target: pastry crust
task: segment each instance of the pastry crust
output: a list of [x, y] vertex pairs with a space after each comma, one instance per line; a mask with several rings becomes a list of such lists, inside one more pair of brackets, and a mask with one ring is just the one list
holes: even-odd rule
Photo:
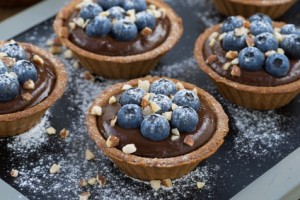
[[[138, 86], [138, 80], [149, 80], [152, 84], [152, 82], [161, 78], [162, 77], [151, 77], [149, 78], [135, 79], [127, 82], [114, 85], [103, 92], [97, 97], [87, 112], [86, 119], [86, 123], [88, 131], [91, 137], [96, 143], [99, 148], [113, 161], [118, 168], [131, 177], [143, 180], [160, 180], [168, 178], [175, 179], [187, 174], [195, 168], [199, 163], [199, 162], [215, 153], [219, 147], [223, 144], [224, 138], [229, 130], [228, 125], [228, 118], [220, 104], [209, 94], [203, 90], [191, 84], [180, 81], [184, 85], [184, 87], [191, 90], [196, 87], [200, 101], [209, 106], [216, 117], [216, 131], [208, 142], [198, 149], [190, 153], [180, 156], [169, 158], [148, 158], [124, 153], [120, 150], [116, 148], [108, 148], [106, 145], [106, 140], [99, 131], [97, 127], [97, 117], [90, 114], [92, 107], [96, 105], [101, 106], [105, 105], [108, 100], [112, 95], [116, 95], [122, 93], [122, 85], [127, 84], [134, 86]], [[167, 78], [175, 83], [179, 81], [174, 79]]]
[[167, 4], [162, 1], [152, 0], [147, 0], [147, 4], [154, 4], [156, 7], [166, 9], [166, 17], [168, 17], [170, 21], [170, 29], [169, 34], [164, 42], [160, 45], [154, 49], [144, 53], [135, 55], [127, 56], [108, 56], [92, 53], [80, 48], [71, 42], [68, 38], [68, 27], [65, 26], [65, 22], [71, 15], [74, 11], [77, 4], [83, 0], [74, 0], [61, 10], [56, 17], [53, 25], [56, 33], [59, 37], [61, 41], [67, 48], [71, 49], [78, 58], [83, 66], [89, 69], [93, 73], [106, 77], [111, 78], [129, 78], [138, 77], [147, 74], [150, 70], [154, 68], [159, 61], [162, 56], [164, 55], [177, 43], [181, 36], [183, 31], [182, 20], [176, 14]]
[[[211, 67], [206, 64], [205, 59], [203, 55], [203, 51], [204, 43], [213, 32], [219, 32], [221, 24], [219, 24], [205, 30], [205, 32], [200, 35], [197, 40], [195, 46], [194, 54], [197, 60], [200, 67], [215, 83], [220, 93], [226, 98], [233, 103], [242, 106], [242, 107], [260, 110], [266, 110], [275, 109], [283, 106], [289, 103], [295, 96], [299, 94], [300, 90], [300, 80], [298, 80], [288, 84], [277, 86], [264, 87], [262, 86], [254, 86], [243, 84], [229, 80], [215, 72]], [[285, 23], [273, 22], [274, 27], [282, 27]]]
[[[53, 67], [56, 77], [56, 82], [54, 87], [51, 93], [48, 97], [38, 104], [32, 107], [26, 109], [26, 110], [13, 113], [5, 114], [0, 114], [0, 137], [13, 136], [24, 132], [32, 128], [36, 124], [37, 124], [40, 119], [48, 108], [56, 102], [62, 95], [66, 86], [67, 82], [67, 74], [62, 63], [50, 53], [42, 49], [30, 44], [26, 43], [17, 43], [25, 49], [25, 51], [29, 51], [40, 56], [42, 58], [48, 61]], [[0, 46], [6, 43], [6, 42], [0, 40]]]

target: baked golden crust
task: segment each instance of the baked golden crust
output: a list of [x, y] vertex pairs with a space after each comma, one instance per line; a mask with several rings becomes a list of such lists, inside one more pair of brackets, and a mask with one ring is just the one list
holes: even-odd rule
[[[13, 136], [24, 132], [32, 128], [40, 119], [48, 108], [56, 102], [62, 95], [66, 86], [67, 82], [67, 74], [62, 63], [50, 53], [42, 49], [30, 44], [26, 43], [17, 43], [20, 45], [27, 51], [31, 52], [38, 55], [45, 60], [52, 64], [56, 77], [56, 82], [54, 87], [50, 95], [44, 100], [35, 106], [29, 108], [23, 111], [7, 114], [0, 114], [0, 137]], [[7, 42], [0, 41], [0, 46]]]
[[[204, 43], [213, 32], [219, 32], [220, 28], [220, 24], [219, 24], [205, 30], [205, 32], [200, 35], [197, 40], [195, 46], [194, 54], [197, 60], [200, 67], [215, 83], [220, 93], [231, 102], [241, 106], [247, 108], [262, 110], [266, 110], [275, 109], [283, 106], [289, 103], [295, 96], [299, 94], [300, 90], [300, 80], [288, 84], [277, 86], [266, 87], [260, 86], [253, 86], [247, 85], [232, 81], [223, 77], [214, 71], [211, 67], [206, 64], [205, 59], [203, 55], [203, 51]], [[272, 24], [276, 27], [281, 27], [285, 24], [276, 22]]]
[[74, 0], [61, 10], [56, 17], [53, 25], [56, 33], [59, 37], [61, 41], [67, 48], [71, 49], [78, 58], [83, 66], [87, 68], [92, 72], [105, 77], [112, 78], [131, 78], [140, 76], [145, 74], [155, 67], [161, 57], [167, 53], [179, 40], [183, 32], [182, 20], [176, 14], [167, 4], [162, 1], [152, 0], [147, 0], [147, 4], [153, 4], [159, 8], [162, 8], [166, 10], [166, 17], [168, 17], [171, 23], [170, 31], [168, 36], [164, 42], [159, 46], [152, 50], [142, 54], [127, 56], [108, 56], [92, 53], [80, 48], [71, 42], [68, 38], [68, 27], [65, 26], [65, 20], [67, 20], [74, 11], [77, 4], [83, 0]]
[[[204, 145], [198, 149], [190, 153], [180, 156], [169, 158], [149, 158], [126, 154], [116, 148], [108, 148], [106, 145], [106, 140], [99, 131], [97, 127], [97, 117], [90, 114], [92, 107], [96, 105], [101, 106], [105, 105], [111, 96], [114, 95], [120, 94], [123, 85], [128, 84], [134, 86], [138, 86], [138, 80], [149, 80], [151, 83], [161, 77], [151, 77], [149, 78], [135, 79], [127, 82], [114, 85], [103, 92], [96, 98], [86, 115], [86, 123], [88, 131], [91, 137], [96, 143], [97, 145], [116, 165], [120, 169], [128, 175], [135, 178], [143, 180], [152, 180], [156, 179], [160, 180], [168, 178], [175, 179], [187, 174], [195, 168], [199, 163], [199, 162], [215, 153], [220, 146], [224, 142], [224, 138], [229, 130], [228, 125], [228, 118], [220, 104], [209, 94], [203, 90], [193, 85], [185, 82], [180, 81], [183, 85], [186, 88], [191, 90], [196, 87], [197, 89], [200, 100], [203, 104], [209, 105], [217, 119], [216, 130], [211, 139]], [[175, 82], [180, 82], [174, 79], [166, 78]]]

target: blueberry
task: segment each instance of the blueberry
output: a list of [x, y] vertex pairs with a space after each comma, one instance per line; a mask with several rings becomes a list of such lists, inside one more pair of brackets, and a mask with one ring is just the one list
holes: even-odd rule
[[168, 120], [164, 117], [160, 115], [156, 114], [153, 114], [148, 116], [142, 121], [141, 128], [141, 132], [144, 137], [150, 140], [155, 141], [161, 141], [165, 139], [169, 136], [170, 132], [170, 126]]
[[240, 68], [250, 71], [257, 71], [261, 69], [264, 63], [264, 55], [258, 48], [254, 47], [248, 47], [246, 48], [245, 48], [240, 52], [238, 56], [239, 64]]
[[247, 46], [246, 41], [246, 35], [239, 36], [235, 36], [234, 32], [232, 31], [230, 32], [228, 32], [225, 36], [222, 43], [224, 49], [228, 51], [232, 50], [234, 51], [238, 51], [246, 47]]
[[286, 55], [290, 56], [292, 58], [299, 59], [300, 57], [300, 35], [292, 34], [288, 35], [286, 35], [281, 43], [281, 48], [285, 51]]
[[255, 13], [257, 14], [252, 15], [249, 19], [250, 22], [259, 21], [261, 21], [269, 23], [271, 26], [272, 24], [272, 19], [268, 16], [264, 14], [260, 13]]
[[173, 128], [177, 128], [181, 133], [190, 132], [191, 132], [195, 130], [199, 120], [197, 113], [195, 110], [189, 107], [178, 107], [173, 111], [171, 121], [171, 125]]
[[293, 34], [297, 33], [297, 30], [294, 24], [287, 24], [283, 26], [280, 31], [281, 34]]
[[174, 99], [173, 100], [176, 105], [181, 106], [185, 106], [193, 108], [197, 112], [200, 106], [200, 101], [197, 95], [193, 92], [189, 90], [184, 89], [179, 91], [174, 95]]
[[87, 35], [91, 37], [97, 37], [106, 36], [111, 31], [112, 25], [111, 21], [106, 17], [98, 15], [88, 23], [85, 30]]
[[22, 84], [30, 79], [35, 82], [37, 79], [38, 78], [37, 71], [34, 65], [30, 62], [26, 60], [18, 60], [14, 66], [13, 66], [12, 70], [18, 77], [19, 82]]
[[227, 17], [224, 21], [222, 25], [221, 30], [222, 33], [227, 32], [234, 31], [235, 28], [239, 28], [243, 26], [243, 20], [241, 18], [234, 16], [229, 16], [231, 17]]
[[145, 0], [125, 0], [124, 2], [123, 0], [122, 6], [125, 10], [129, 10], [133, 9], [137, 12], [145, 11], [147, 8], [147, 4]]
[[145, 95], [145, 91], [143, 89], [139, 88], [131, 88], [122, 93], [122, 94], [119, 101], [122, 106], [128, 104], [133, 104], [140, 105], [143, 97]]
[[103, 11], [102, 6], [101, 8], [98, 4], [94, 3], [90, 3], [92, 4], [89, 4], [81, 8], [80, 13], [79, 12], [80, 17], [84, 19], [84, 20], [91, 19], [92, 19], [98, 15], [99, 15], [99, 13]]
[[267, 22], [263, 21], [253, 21], [252, 23], [251, 21], [250, 32], [254, 35], [256, 35], [267, 32], [272, 33], [273, 33], [273, 29], [272, 25]]
[[290, 65], [289, 60], [285, 55], [276, 53], [268, 57], [265, 64], [265, 70], [270, 74], [276, 77], [282, 77], [286, 76], [290, 68]]
[[121, 41], [128, 41], [132, 40], [136, 38], [138, 33], [138, 30], [135, 24], [132, 22], [126, 19], [122, 19], [113, 24], [112, 31], [112, 33], [115, 39]]
[[1, 60], [0, 62], [0, 74], [5, 74], [3, 73], [7, 72], [7, 68], [3, 62]]
[[143, 117], [141, 107], [135, 104], [127, 104], [123, 106], [122, 106], [120, 110], [118, 111], [117, 116], [117, 121], [120, 127], [127, 129], [139, 128], [143, 120]]
[[266, 32], [267, 33], [262, 33], [256, 36], [255, 37], [255, 47], [256, 47], [263, 52], [268, 52], [266, 51], [275, 50], [275, 52], [278, 48], [278, 42], [276, 38], [275, 38], [273, 34]]
[[147, 12], [143, 11], [144, 12], [140, 12], [136, 14], [136, 19], [135, 23], [138, 29], [138, 30], [142, 30], [147, 27], [153, 29], [156, 24], [156, 20], [154, 16]]
[[172, 81], [165, 79], [160, 79], [153, 82], [150, 87], [150, 93], [161, 94], [169, 96], [171, 93], [172, 95], [176, 93], [176, 86]]
[[16, 43], [6, 43], [8, 44], [4, 44], [0, 49], [0, 52], [2, 52], [6, 53], [9, 57], [16, 58], [16, 60], [21, 60], [25, 59], [26, 55], [26, 54], [23, 48]]
[[122, 8], [118, 6], [114, 6], [116, 7], [113, 7], [108, 10], [109, 14], [108, 18], [112, 20], [115, 19], [119, 20], [124, 18], [126, 14], [125, 10]]
[[112, 7], [116, 6], [120, 6], [122, 2], [122, 0], [97, 0], [97, 2], [100, 6], [106, 10]]
[[159, 112], [156, 112], [160, 114], [168, 111], [171, 110], [172, 102], [170, 98], [168, 96], [160, 94], [156, 94], [156, 95], [150, 98], [149, 102], [152, 103], [150, 102], [155, 102], [159, 107], [160, 105], [161, 110], [157, 111]]
[[11, 100], [17, 97], [19, 93], [19, 84], [18, 79], [11, 75], [7, 73], [3, 74], [0, 74], [0, 102], [10, 101]]

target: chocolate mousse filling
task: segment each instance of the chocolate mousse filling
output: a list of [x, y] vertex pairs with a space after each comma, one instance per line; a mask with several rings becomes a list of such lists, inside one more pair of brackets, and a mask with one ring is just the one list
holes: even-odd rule
[[207, 40], [204, 45], [203, 50], [204, 58], [206, 59], [213, 54], [217, 55], [218, 60], [213, 63], [209, 66], [220, 75], [230, 80], [240, 83], [253, 86], [277, 86], [286, 84], [291, 83], [295, 81], [300, 79], [300, 60], [290, 60], [290, 69], [287, 75], [281, 78], [277, 78], [269, 74], [263, 69], [255, 72], [248, 71], [241, 69], [241, 76], [237, 77], [231, 75], [231, 69], [227, 70], [223, 70], [223, 66], [226, 62], [230, 61], [225, 57], [226, 53], [222, 47], [220, 41], [216, 41], [213, 47], [209, 47], [209, 40]]
[[[202, 146], [211, 138], [215, 131], [216, 127], [216, 117], [211, 109], [206, 105], [202, 103], [198, 112], [199, 120], [198, 124], [195, 131], [188, 133], [180, 133], [180, 139], [173, 141], [171, 139], [172, 134], [169, 135], [169, 137], [161, 141], [153, 141], [149, 140], [142, 136], [140, 129], [125, 129], [119, 126], [118, 126], [117, 122], [113, 128], [110, 123], [121, 107], [119, 103], [113, 104], [111, 105], [107, 103], [107, 104], [103, 106], [103, 115], [97, 118], [97, 123], [99, 131], [101, 132], [106, 139], [111, 135], [118, 137], [120, 140], [120, 144], [116, 147], [121, 150], [125, 145], [130, 144], [135, 144], [137, 150], [134, 155], [145, 157], [154, 158], [166, 158], [184, 155], [198, 149]], [[189, 146], [183, 142], [186, 135], [190, 135], [189, 134], [193, 135], [194, 143], [193, 147]], [[119, 99], [120, 95], [116, 96], [117, 100]]]
[[[35, 89], [31, 90], [25, 90], [20, 84], [20, 89], [19, 94], [15, 99], [5, 102], [0, 102], [0, 114], [5, 114], [18, 112], [34, 106], [38, 104], [44, 100], [45, 98], [49, 96], [53, 89], [55, 84], [56, 78], [54, 70], [52, 66], [48, 61], [48, 60], [41, 57], [45, 60], [43, 61], [45, 62], [43, 66], [40, 66], [36, 64], [34, 64], [36, 68], [38, 76], [38, 78], [36, 82], [35, 83]], [[23, 101], [22, 94], [28, 93], [27, 92], [31, 94], [32, 95], [32, 99], [28, 101], [24, 100]], [[28, 60], [33, 63], [32, 59], [34, 55], [32, 54], [27, 52], [27, 60]]]
[[[145, 36], [140, 33], [138, 35], [134, 40], [122, 42], [116, 40], [110, 35], [99, 37], [90, 37], [86, 35], [85, 30], [81, 28], [76, 26], [75, 30], [69, 30], [70, 34], [69, 35], [69, 40], [77, 46], [81, 48], [90, 52], [102, 55], [113, 56], [124, 56], [141, 54], [151, 50], [157, 47], [163, 43], [166, 39], [169, 33], [170, 27], [170, 20], [166, 17], [164, 18], [156, 19], [156, 25], [153, 29], [151, 34], [149, 36]], [[78, 17], [78, 11], [68, 20], [67, 20], [65, 25], [67, 28], [69, 23], [76, 17]]]

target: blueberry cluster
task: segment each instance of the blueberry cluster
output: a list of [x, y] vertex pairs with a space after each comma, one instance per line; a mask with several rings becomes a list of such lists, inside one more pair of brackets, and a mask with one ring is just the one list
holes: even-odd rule
[[[149, 93], [140, 88], [131, 88], [122, 93], [119, 100], [122, 107], [117, 114], [117, 124], [123, 128], [128, 129], [140, 128], [142, 135], [146, 138], [153, 141], [160, 141], [166, 139], [170, 134], [172, 128], [177, 128], [179, 132], [185, 133], [194, 131], [195, 130], [199, 120], [197, 112], [200, 106], [200, 101], [197, 95], [192, 91], [185, 89], [177, 91], [174, 82], [166, 79], [160, 79], [153, 82], [150, 86]], [[170, 116], [169, 118], [164, 114], [169, 112]], [[172, 104], [177, 106], [172, 111]], [[150, 109], [154, 104], [157, 109]], [[149, 112], [144, 112], [148, 109], [152, 110]]]
[[135, 39], [140, 31], [142, 31], [146, 28], [153, 29], [156, 24], [156, 20], [153, 13], [147, 11], [147, 4], [145, 0], [97, 0], [95, 3], [91, 2], [83, 3], [79, 12], [79, 16], [87, 22], [85, 29], [86, 34], [91, 37], [99, 37], [109, 35], [109, 34], [119, 41], [129, 41]]
[[[238, 51], [238, 58], [239, 68], [250, 71], [257, 71], [263, 69], [272, 76], [281, 78], [288, 74], [290, 67], [289, 57], [293, 59], [300, 59], [300, 31], [292, 24], [287, 24], [279, 29], [273, 27], [271, 18], [266, 15], [258, 13], [250, 17], [248, 22], [240, 17], [232, 16], [227, 18], [224, 22], [221, 28], [221, 32], [225, 35], [222, 42], [223, 48], [228, 51]], [[253, 39], [253, 43], [249, 42]]]
[[26, 59], [26, 54], [23, 48], [14, 42], [10, 42], [12, 43], [7, 43], [0, 47], [0, 51], [3, 55], [3, 57], [0, 61], [0, 102], [10, 101], [18, 96], [20, 89], [20, 85], [23, 85], [26, 81], [31, 80], [35, 82], [38, 78], [37, 71], [34, 65]]

